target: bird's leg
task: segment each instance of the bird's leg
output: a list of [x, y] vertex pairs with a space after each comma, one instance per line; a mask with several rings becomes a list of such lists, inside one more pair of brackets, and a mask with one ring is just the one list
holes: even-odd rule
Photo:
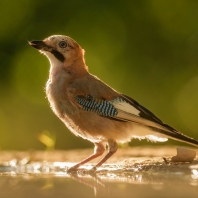
[[86, 163], [92, 160], [93, 159], [97, 158], [98, 157], [104, 153], [105, 149], [104, 145], [101, 143], [95, 143], [94, 154], [91, 155], [77, 164], [72, 167], [68, 169], [68, 172], [76, 171], [77, 168]]
[[116, 143], [114, 140], [108, 140], [108, 152], [94, 167], [90, 170], [93, 171], [94, 171], [99, 167], [108, 159], [117, 151], [118, 147], [117, 141]]

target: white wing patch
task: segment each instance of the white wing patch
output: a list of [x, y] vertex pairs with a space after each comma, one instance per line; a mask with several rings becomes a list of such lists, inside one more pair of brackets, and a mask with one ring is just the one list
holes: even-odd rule
[[[141, 116], [142, 111], [138, 109], [121, 98], [116, 98], [116, 99], [109, 101], [114, 107], [117, 111], [117, 115], [115, 116], [114, 117], [118, 119], [132, 122], [137, 123], [137, 124], [149, 127], [152, 127], [167, 131], [169, 131], [169, 130], [159, 123], [146, 119], [145, 118]], [[160, 139], [161, 138], [158, 138], [159, 140], [153, 140], [157, 138], [152, 137], [148, 137], [147, 139], [149, 139], [152, 141], [160, 141]], [[161, 140], [161, 141], [165, 141], [166, 140]]]
[[115, 108], [122, 111], [126, 113], [135, 114], [133, 115], [139, 116], [140, 111], [125, 101], [120, 98], [117, 98], [111, 101], [109, 101]]

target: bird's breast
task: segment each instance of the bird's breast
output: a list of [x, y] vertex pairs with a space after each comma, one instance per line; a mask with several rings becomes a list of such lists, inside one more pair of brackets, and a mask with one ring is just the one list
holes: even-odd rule
[[67, 90], [68, 87], [67, 82], [65, 79], [66, 78], [58, 78], [57, 80], [53, 80], [53, 82], [50, 78], [47, 82], [46, 87], [46, 94], [51, 107], [55, 114], [60, 118], [64, 116], [66, 113], [66, 115], [73, 114], [75, 113], [76, 109], [72, 104], [68, 97]]

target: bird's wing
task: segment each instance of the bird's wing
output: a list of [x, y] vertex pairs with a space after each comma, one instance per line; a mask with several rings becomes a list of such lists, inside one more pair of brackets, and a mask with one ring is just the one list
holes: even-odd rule
[[[90, 75], [83, 79], [76, 80], [72, 87], [76, 89], [74, 96], [76, 102], [80, 105], [83, 110], [87, 111], [91, 111], [108, 118], [123, 121], [133, 122], [144, 126], [152, 128], [156, 131], [156, 130], [168, 131], [170, 133], [181, 133], [176, 130], [168, 125], [164, 123], [151, 112], [147, 109], [131, 98], [123, 94], [117, 92], [94, 76]], [[78, 87], [78, 89], [75, 88]]]
[[72, 95], [74, 96], [75, 103], [81, 108], [85, 111], [90, 111], [104, 117], [108, 119], [114, 119], [118, 121], [127, 122], [131, 122], [147, 127], [153, 131], [158, 132], [174, 139], [194, 145], [194, 146], [198, 146], [198, 141], [185, 135], [168, 125], [164, 123], [151, 112], [147, 109], [131, 98], [125, 95], [119, 93], [114, 90], [93, 76], [90, 77], [95, 79], [89, 82], [88, 83], [86, 79], [83, 83], [82, 79], [78, 84], [79, 88], [77, 89], [73, 88], [77, 91], [72, 91]]
[[173, 133], [179, 133], [178, 131], [168, 125], [164, 123], [151, 112], [147, 109], [131, 98], [127, 96], [122, 94], [115, 98], [111, 100], [100, 99], [96, 98], [90, 94], [85, 94], [87, 95], [82, 95], [76, 96], [75, 100], [76, 100], [78, 104], [82, 107], [83, 110], [88, 111], [94, 112], [102, 116], [112, 119], [112, 118], [117, 120], [133, 122], [141, 125], [155, 129], [163, 130]]

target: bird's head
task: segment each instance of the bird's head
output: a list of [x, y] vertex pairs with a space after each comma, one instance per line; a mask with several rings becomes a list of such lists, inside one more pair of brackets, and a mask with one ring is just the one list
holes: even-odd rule
[[42, 53], [47, 56], [52, 66], [53, 65], [58, 65], [62, 64], [63, 65], [68, 66], [72, 64], [76, 61], [79, 60], [84, 62], [84, 51], [81, 47], [76, 41], [71, 38], [67, 36], [59, 35], [54, 35], [42, 40], [35, 40], [28, 42], [30, 43], [28, 44], [37, 49]]

